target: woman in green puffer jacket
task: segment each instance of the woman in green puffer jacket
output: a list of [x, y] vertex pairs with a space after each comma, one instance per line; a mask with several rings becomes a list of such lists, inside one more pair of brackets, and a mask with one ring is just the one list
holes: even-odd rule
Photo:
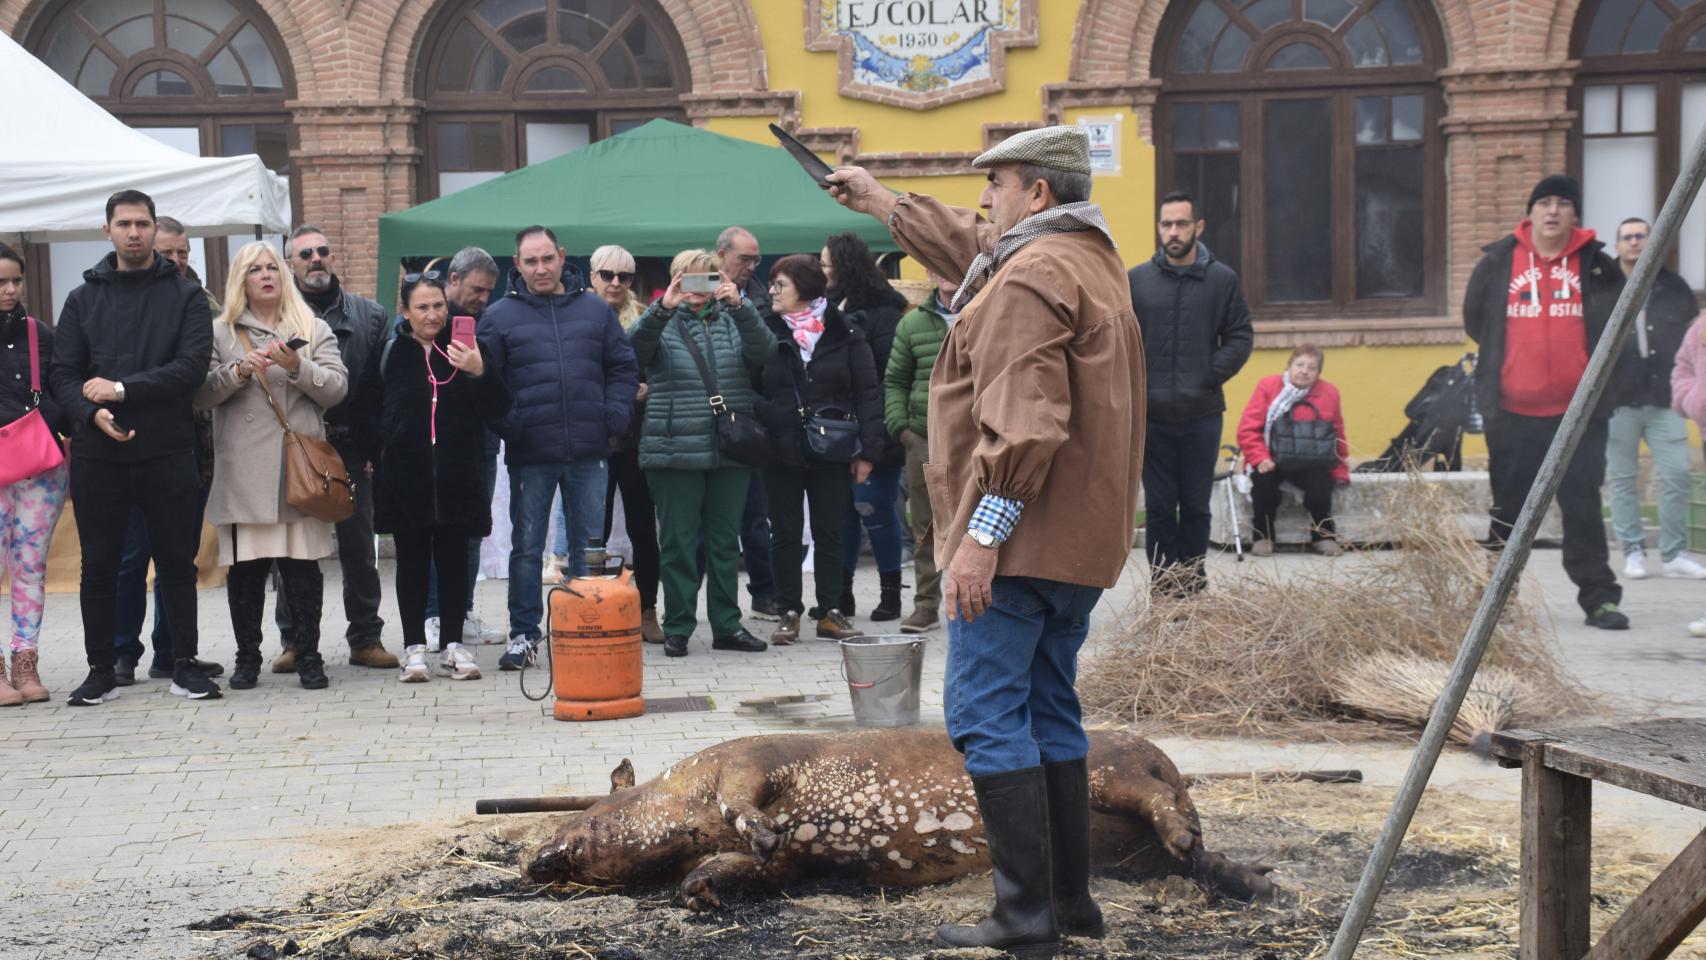
[[686, 341], [688, 337], [699, 350], [728, 409], [750, 416], [754, 398], [751, 380], [775, 346], [774, 336], [734, 285], [724, 280], [712, 294], [683, 292], [683, 274], [713, 274], [718, 268], [711, 253], [688, 249], [672, 260], [670, 287], [631, 327], [630, 341], [649, 387], [638, 460], [646, 475], [659, 521], [660, 577], [664, 598], [665, 654], [685, 657], [689, 638], [696, 628], [699, 578], [697, 545], [703, 534], [713, 648], [757, 653], [768, 646], [742, 627], [738, 593], [739, 530], [752, 470], [723, 457], [717, 449], [715, 424], [703, 378]]
[[928, 461], [927, 414], [930, 376], [948, 330], [958, 315], [947, 310], [958, 288], [957, 281], [930, 274], [930, 279], [936, 284], [937, 292], [899, 321], [885, 373], [885, 427], [905, 448], [909, 523], [915, 538], [915, 574], [917, 582], [913, 612], [900, 624], [902, 633], [921, 634], [939, 625], [940, 572], [935, 565], [931, 510], [922, 466]]

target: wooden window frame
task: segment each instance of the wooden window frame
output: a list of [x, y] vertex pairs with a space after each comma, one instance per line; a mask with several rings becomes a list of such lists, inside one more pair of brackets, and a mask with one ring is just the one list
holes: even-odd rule
[[[1445, 64], [1438, 15], [1424, 5], [1406, 3], [1423, 48], [1421, 65], [1362, 68], [1352, 67], [1332, 31], [1312, 22], [1289, 21], [1256, 36], [1240, 73], [1182, 73], [1172, 70], [1178, 40], [1197, 4], [1179, 4], [1168, 11], [1156, 45], [1163, 80], [1154, 123], [1158, 159], [1157, 200], [1175, 187], [1177, 176], [1173, 138], [1173, 108], [1180, 103], [1235, 102], [1240, 110], [1240, 190], [1241, 282], [1255, 320], [1291, 323], [1308, 320], [1353, 328], [1359, 321], [1388, 322], [1411, 318], [1437, 318], [1446, 312], [1447, 289], [1445, 141], [1439, 125], [1445, 111], [1436, 72]], [[1355, 98], [1371, 96], [1391, 97], [1420, 94], [1424, 104], [1423, 152], [1424, 182], [1423, 291], [1419, 297], [1357, 299], [1355, 211]], [[1273, 99], [1330, 99], [1333, 128], [1330, 177], [1333, 269], [1331, 299], [1306, 302], [1270, 302], [1266, 300], [1265, 201], [1261, 159], [1264, 105]], [[1301, 40], [1321, 49], [1335, 66], [1316, 70], [1270, 70], [1248, 66], [1263, 63], [1279, 48]]]

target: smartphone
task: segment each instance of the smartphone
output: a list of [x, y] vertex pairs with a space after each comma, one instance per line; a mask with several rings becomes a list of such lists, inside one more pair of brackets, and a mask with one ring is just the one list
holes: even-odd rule
[[471, 350], [476, 348], [475, 339], [476, 319], [471, 316], [454, 316], [452, 320], [451, 340], [455, 343], [460, 343], [466, 348]]
[[294, 337], [285, 342], [285, 346], [294, 351], [298, 351], [308, 345], [309, 341], [299, 337]]
[[720, 273], [715, 272], [709, 273], [687, 273], [682, 275], [680, 288], [683, 292], [690, 293], [713, 294], [721, 283]]

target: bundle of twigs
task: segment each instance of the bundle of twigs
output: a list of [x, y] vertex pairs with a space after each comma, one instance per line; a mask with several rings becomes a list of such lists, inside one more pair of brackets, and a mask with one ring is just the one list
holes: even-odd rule
[[[1412, 725], [1423, 725], [1447, 685], [1451, 665], [1445, 661], [1395, 653], [1378, 653], [1351, 662], [1335, 676], [1334, 691], [1339, 703], [1355, 712], [1377, 719]], [[1530, 717], [1540, 712], [1529, 684], [1511, 670], [1486, 665], [1477, 671], [1449, 732], [1450, 738], [1485, 756], [1490, 756], [1491, 734], [1512, 726], [1519, 716]]]
[[[1267, 564], [1217, 570], [1210, 591], [1185, 599], [1141, 600], [1088, 648], [1077, 685], [1086, 708], [1104, 718], [1203, 734], [1270, 734], [1296, 722], [1341, 721], [1346, 717], [1345, 670], [1353, 664], [1378, 655], [1399, 655], [1442, 663], [1453, 659], [1489, 578], [1495, 556], [1471, 539], [1456, 519], [1463, 507], [1444, 489], [1415, 477], [1395, 488], [1385, 513], [1399, 546], [1285, 570], [1283, 577]], [[1522, 700], [1523, 719], [1537, 719], [1585, 708], [1587, 696], [1564, 675], [1553, 649], [1551, 633], [1530, 600], [1531, 587], [1511, 597], [1484, 662], [1522, 677], [1531, 693]]]

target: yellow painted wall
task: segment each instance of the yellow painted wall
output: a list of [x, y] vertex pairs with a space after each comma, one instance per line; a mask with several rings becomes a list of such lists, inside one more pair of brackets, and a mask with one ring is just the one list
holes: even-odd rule
[[[796, 0], [778, 0], [754, 5], [765, 50], [772, 90], [800, 90], [804, 127], [859, 127], [862, 152], [979, 151], [985, 122], [1042, 121], [1042, 87], [1068, 78], [1072, 38], [1079, 5], [1065, 0], [1038, 0], [1039, 45], [1008, 49], [1005, 91], [920, 112], [840, 96], [836, 53], [804, 49], [804, 5]], [[1446, 346], [1345, 348], [1328, 350], [1325, 376], [1342, 391], [1348, 438], [1354, 457], [1376, 457], [1405, 424], [1401, 410], [1435, 368], [1456, 361], [1466, 346]], [[1127, 266], [1149, 259], [1155, 250], [1154, 207], [1156, 165], [1153, 147], [1140, 137], [1138, 117], [1130, 108], [1070, 109], [1064, 119], [1121, 114], [1121, 172], [1095, 178], [1094, 199], [1103, 206]], [[1259, 378], [1282, 370], [1289, 350], [1257, 350], [1241, 374], [1227, 385], [1226, 442], [1233, 442], [1237, 420]], [[894, 189], [930, 194], [955, 205], [974, 206], [984, 183], [981, 176], [895, 178], [885, 182]], [[767, 116], [712, 119], [707, 126], [717, 132], [771, 145]], [[1484, 455], [1484, 445], [1478, 436], [1466, 442], [1466, 456]], [[922, 277], [916, 264], [903, 260], [903, 275]]]
[[[753, 5], [767, 60], [770, 89], [801, 91], [803, 127], [858, 127], [861, 133], [860, 150], [869, 153], [980, 151], [985, 122], [1042, 121], [1044, 84], [1064, 82], [1069, 76], [1072, 38], [1080, 4], [1059, 0], [1037, 0], [1038, 46], [1007, 49], [1004, 91], [927, 110], [912, 110], [841, 96], [836, 52], [806, 50], [804, 43], [804, 4], [796, 0], [778, 0]], [[1154, 150], [1140, 140], [1135, 112], [1111, 107], [1067, 111], [1066, 122], [1076, 122], [1080, 117], [1121, 115], [1121, 173], [1096, 176], [1093, 198], [1103, 206], [1124, 258], [1134, 264], [1153, 253]], [[980, 175], [891, 179], [886, 183], [896, 190], [925, 192], [955, 205], [975, 206], [984, 181]], [[767, 117], [713, 118], [707, 125], [712, 131], [773, 145]], [[923, 277], [915, 264], [903, 265], [905, 276]]]

